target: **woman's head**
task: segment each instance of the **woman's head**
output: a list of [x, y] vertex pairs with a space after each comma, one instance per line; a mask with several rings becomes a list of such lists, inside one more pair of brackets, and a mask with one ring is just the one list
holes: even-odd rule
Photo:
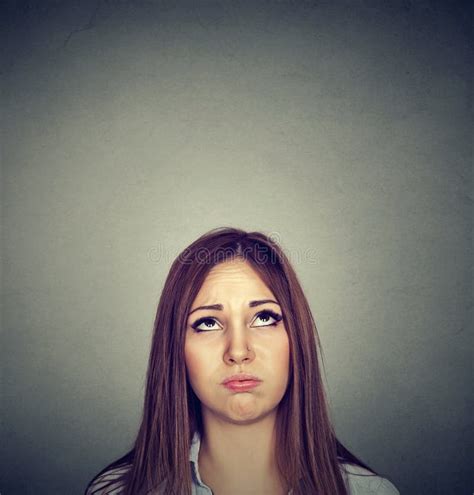
[[[340, 452], [354, 462], [363, 465], [338, 443], [329, 419], [317, 351], [319, 345], [316, 328], [309, 306], [297, 277], [282, 249], [268, 237], [259, 232], [248, 232], [233, 228], [219, 228], [206, 233], [185, 249], [172, 264], [161, 295], [156, 315], [147, 378], [143, 418], [133, 451], [133, 466], [127, 486], [127, 494], [138, 494], [167, 480], [166, 493], [179, 494], [190, 493], [191, 477], [188, 454], [194, 432], [203, 433], [203, 414], [213, 414], [228, 421], [243, 423], [256, 420], [266, 414], [276, 414], [277, 466], [295, 493], [319, 493], [346, 494], [336, 455]], [[229, 376], [241, 372], [257, 375], [263, 381], [248, 393], [237, 393], [222, 386], [221, 382]], [[220, 304], [211, 310], [196, 308]], [[267, 301], [258, 305], [252, 301]]]
[[[303, 366], [308, 373], [317, 373], [315, 327], [304, 295], [295, 273], [283, 251], [275, 242], [260, 232], [248, 232], [232, 228], [220, 228], [209, 232], [195, 241], [180, 254], [172, 266], [162, 294], [161, 303], [170, 311], [158, 311], [157, 320], [163, 317], [164, 323], [156, 326], [152, 356], [161, 352], [166, 341], [170, 360], [169, 373], [182, 374], [186, 365], [188, 412], [191, 425], [190, 436], [196, 428], [202, 433], [201, 406], [217, 414], [227, 412], [229, 419], [238, 420], [237, 409], [244, 415], [246, 406], [258, 408], [249, 416], [267, 413], [280, 403], [286, 392], [290, 393], [295, 378], [300, 385], [302, 363], [309, 358], [311, 366]], [[263, 373], [262, 383], [251, 392], [243, 394], [232, 394], [219, 383], [228, 376], [237, 372]], [[262, 308], [274, 312], [283, 319], [277, 325], [257, 328], [262, 322], [253, 320]], [[199, 329], [207, 328], [205, 333], [191, 327], [200, 318], [212, 316], [216, 324], [209, 326], [210, 318], [200, 325]], [[195, 310], [198, 306], [222, 303], [222, 310]], [[249, 307], [249, 303], [256, 300], [275, 300], [262, 306]], [[271, 376], [272, 367], [276, 372], [276, 376]]]

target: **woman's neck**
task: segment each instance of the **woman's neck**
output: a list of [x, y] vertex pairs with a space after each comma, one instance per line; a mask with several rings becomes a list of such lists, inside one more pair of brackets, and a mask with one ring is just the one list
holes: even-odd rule
[[256, 494], [286, 495], [287, 491], [280, 477], [276, 462], [275, 412], [251, 424], [233, 424], [221, 421], [209, 414], [203, 414], [204, 426], [204, 431], [199, 454], [199, 468], [201, 477], [204, 483], [210, 487], [215, 495], [240, 494]]

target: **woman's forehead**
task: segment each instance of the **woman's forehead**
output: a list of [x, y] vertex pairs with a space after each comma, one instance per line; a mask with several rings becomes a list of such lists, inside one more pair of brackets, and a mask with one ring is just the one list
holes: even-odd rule
[[249, 262], [243, 259], [233, 259], [228, 261], [222, 262], [213, 267], [209, 272], [206, 277], [203, 285], [207, 283], [209, 285], [220, 283], [244, 282], [251, 281], [263, 283], [259, 275]]
[[249, 297], [254, 296], [274, 297], [272, 293], [262, 280], [260, 276], [247, 260], [232, 260], [223, 262], [213, 267], [207, 275], [197, 295], [196, 300], [202, 296], [206, 295], [231, 293], [235, 291], [247, 292]]

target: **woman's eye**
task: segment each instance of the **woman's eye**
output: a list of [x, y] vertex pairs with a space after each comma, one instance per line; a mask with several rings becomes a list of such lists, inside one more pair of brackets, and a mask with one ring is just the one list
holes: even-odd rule
[[214, 319], [210, 318], [201, 318], [194, 323], [192, 324], [192, 328], [197, 331], [201, 331], [214, 330], [220, 327], [214, 327], [214, 325], [218, 325]]
[[275, 326], [282, 320], [282, 316], [272, 311], [265, 310], [265, 311], [260, 312], [256, 317], [254, 321], [255, 322], [259, 320], [264, 324], [256, 325], [251, 325], [254, 326]]

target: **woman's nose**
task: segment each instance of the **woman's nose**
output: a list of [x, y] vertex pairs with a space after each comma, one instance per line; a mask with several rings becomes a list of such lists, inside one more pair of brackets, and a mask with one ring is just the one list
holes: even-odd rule
[[234, 325], [228, 329], [228, 339], [226, 343], [226, 348], [224, 358], [227, 364], [240, 364], [246, 362], [251, 362], [255, 356], [250, 340], [249, 339], [248, 330], [243, 323], [242, 325]]

